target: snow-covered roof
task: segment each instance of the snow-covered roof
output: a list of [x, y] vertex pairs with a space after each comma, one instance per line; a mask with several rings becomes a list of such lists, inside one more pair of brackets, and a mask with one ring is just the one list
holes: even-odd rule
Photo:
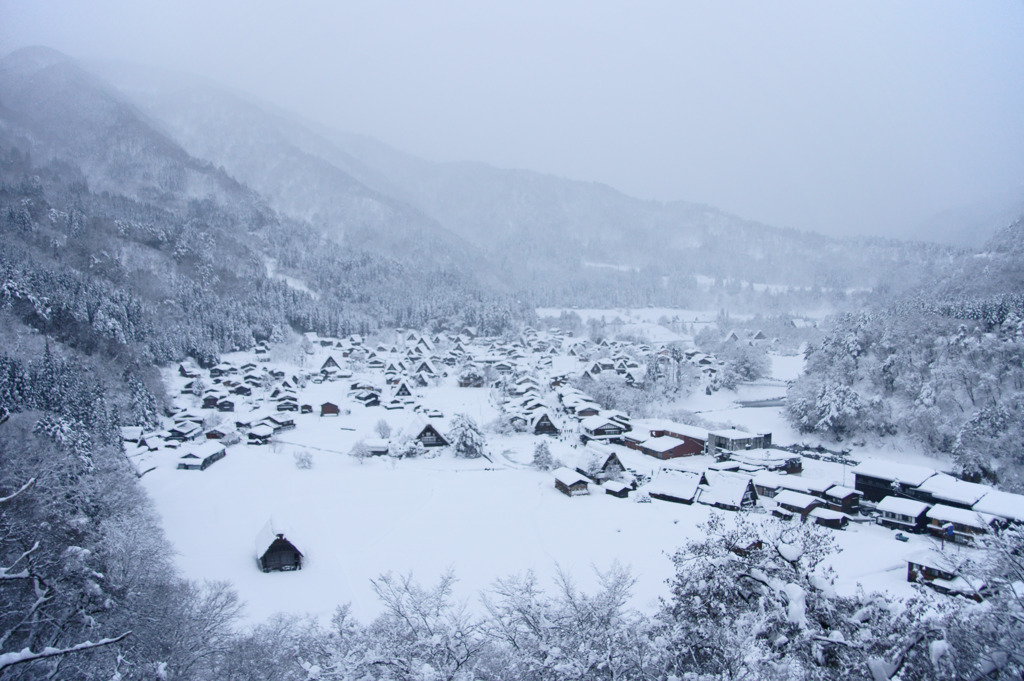
[[798, 508], [806, 508], [815, 503], [821, 504], [821, 499], [805, 494], [785, 489], [778, 492], [774, 498], [777, 504], [784, 504]]
[[825, 496], [835, 499], [843, 499], [851, 495], [862, 495], [863, 493], [855, 489], [838, 485], [834, 485], [826, 489]]
[[252, 428], [249, 432], [249, 434], [258, 437], [269, 437], [273, 435], [273, 428], [265, 424], [261, 424]]
[[906, 556], [907, 561], [915, 564], [933, 568], [949, 573], [956, 574], [960, 569], [962, 562], [956, 555], [934, 549], [923, 549], [914, 552]]
[[937, 504], [927, 511], [927, 518], [937, 520], [941, 522], [950, 522], [976, 528], [987, 528], [988, 524], [995, 519], [990, 515], [973, 510], [954, 507], [941, 504]]
[[699, 494], [697, 500], [702, 503], [713, 505], [717, 503], [730, 506], [738, 507], [742, 505], [743, 498], [751, 481], [749, 477], [741, 474], [713, 471], [708, 471], [704, 474], [708, 484], [700, 486]]
[[787, 461], [796, 457], [796, 455], [777, 450], [763, 449], [751, 449], [732, 452], [728, 455], [732, 460], [739, 461], [754, 465], [758, 465], [770, 468], [784, 465]]
[[954, 502], [966, 505], [972, 506], [989, 492], [991, 488], [984, 485], [964, 481], [944, 473], [937, 473], [918, 486], [918, 490], [930, 494], [937, 499]]
[[756, 486], [777, 489], [785, 489], [802, 492], [807, 492], [808, 488], [806, 481], [799, 477], [765, 471], [756, 473], [753, 477], [754, 482]]
[[194, 447], [190, 447], [188, 451], [193, 453], [200, 458], [205, 458], [221, 451], [225, 450], [225, 446], [219, 442], [212, 440], [208, 440]]
[[709, 434], [726, 439], [732, 440], [745, 439], [750, 439], [758, 437], [758, 435], [732, 428], [732, 429], [709, 431]]
[[589, 480], [575, 470], [565, 467], [561, 467], [553, 471], [554, 476], [557, 481], [568, 487], [581, 482], [585, 484], [589, 482]]
[[663, 436], [661, 437], [650, 438], [641, 442], [641, 447], [655, 452], [662, 453], [669, 451], [674, 448], [686, 444], [683, 440], [669, 436]]
[[[255, 551], [257, 559], [261, 558], [266, 552], [277, 538], [281, 537], [286, 539], [295, 546], [294, 542], [288, 538], [285, 528], [277, 523], [271, 518], [256, 535], [254, 543]], [[302, 553], [296, 546], [296, 550], [302, 555]]]
[[622, 424], [615, 422], [608, 418], [600, 415], [596, 415], [583, 419], [580, 423], [581, 427], [587, 430], [592, 431], [596, 430], [606, 425], [609, 425], [621, 429], [623, 428]]
[[435, 419], [434, 422], [429, 422], [426, 417], [420, 414], [414, 414], [410, 418], [402, 427], [399, 431], [398, 439], [413, 439], [418, 437], [428, 426], [433, 428], [438, 434], [445, 438], [444, 429], [441, 422]]
[[851, 470], [855, 474], [891, 481], [899, 481], [904, 484], [916, 487], [922, 484], [936, 473], [933, 469], [921, 466], [888, 461], [868, 460], [862, 462]]
[[686, 471], [671, 471], [665, 470], [658, 478], [647, 485], [646, 490], [651, 494], [660, 494], [686, 500], [694, 500], [702, 478], [702, 474]]
[[809, 517], [818, 518], [825, 520], [840, 520], [844, 518], [849, 518], [846, 514], [823, 507], [816, 507], [809, 512]]
[[998, 490], [991, 490], [972, 506], [973, 510], [998, 516], [1015, 521], [1024, 522], [1024, 495], [1014, 494]]
[[699, 427], [667, 420], [659, 419], [633, 419], [634, 430], [653, 431], [670, 431], [677, 434], [705, 441], [707, 440], [708, 430]]
[[876, 505], [877, 511], [912, 517], [918, 517], [922, 513], [929, 508], [929, 505], [923, 502], [915, 500], [892, 496], [886, 496]]

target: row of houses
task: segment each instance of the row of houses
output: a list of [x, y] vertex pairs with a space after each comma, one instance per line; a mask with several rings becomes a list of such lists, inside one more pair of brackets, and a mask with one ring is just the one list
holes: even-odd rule
[[1024, 523], [1024, 496], [996, 490], [986, 485], [965, 481], [927, 467], [886, 461], [865, 461], [852, 469], [856, 489], [863, 494], [865, 500], [876, 504], [880, 523], [892, 528], [914, 532], [927, 532], [939, 538], [960, 543], [972, 543], [977, 536], [1009, 523]]

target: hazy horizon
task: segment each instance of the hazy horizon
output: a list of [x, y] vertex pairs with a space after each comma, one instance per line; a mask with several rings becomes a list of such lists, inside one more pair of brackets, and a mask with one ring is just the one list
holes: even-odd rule
[[753, 2], [715, 3], [523, 3], [495, 6], [463, 2], [438, 8], [407, 2], [290, 6], [233, 2], [210, 7], [193, 1], [147, 6], [107, 0], [86, 5], [65, 0], [27, 4], [0, 0], [0, 53], [38, 43], [86, 60], [121, 60], [203, 76], [336, 130], [368, 135], [404, 151], [435, 161], [474, 161], [604, 183], [638, 198], [706, 203], [755, 221], [835, 235], [913, 236], [923, 222], [940, 223], [943, 214], [991, 213], [1024, 197], [1024, 131], [1024, 3], [868, 2], [833, 4], [794, 1], [766, 6]]

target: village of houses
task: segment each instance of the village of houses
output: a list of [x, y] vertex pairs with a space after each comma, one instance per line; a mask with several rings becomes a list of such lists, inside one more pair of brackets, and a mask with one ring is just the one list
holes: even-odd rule
[[[560, 332], [527, 330], [515, 341], [478, 337], [469, 329], [458, 335], [427, 335], [403, 329], [381, 340], [308, 337], [288, 351], [262, 344], [252, 352], [236, 353], [208, 370], [187, 362], [166, 370], [165, 377], [178, 409], [159, 433], [124, 428], [125, 449], [151, 495], [187, 576], [232, 581], [252, 606], [255, 619], [280, 611], [321, 614], [346, 601], [372, 615], [369, 580], [388, 571], [407, 573], [415, 567], [427, 583], [449, 568], [468, 580], [465, 596], [484, 591], [492, 580], [529, 569], [552, 576], [566, 572], [586, 587], [613, 563], [629, 565], [636, 575], [639, 605], [655, 601], [672, 569], [667, 556], [698, 532], [711, 513], [743, 513], [795, 523], [814, 523], [835, 533], [837, 588], [887, 591], [898, 597], [925, 583], [944, 597], [983, 597], [984, 586], [959, 576], [957, 566], [971, 557], [978, 536], [1024, 520], [1024, 498], [958, 479], [931, 466], [899, 462], [883, 456], [834, 455], [796, 448], [769, 432], [716, 429], [601, 410], [585, 387], [603, 373], [627, 385], [641, 384], [648, 372], [641, 359], [671, 362], [665, 348], [615, 341], [592, 342]], [[485, 457], [461, 460], [451, 452], [451, 425], [458, 414], [478, 423], [486, 441]], [[721, 365], [715, 358], [690, 349], [682, 355], [708, 382]], [[538, 442], [545, 442], [556, 464], [542, 471], [532, 461]]]

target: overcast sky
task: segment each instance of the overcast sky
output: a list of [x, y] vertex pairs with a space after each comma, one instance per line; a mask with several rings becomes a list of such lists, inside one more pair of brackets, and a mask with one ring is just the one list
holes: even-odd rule
[[204, 75], [342, 130], [364, 133], [432, 160], [475, 160], [607, 183], [637, 197], [704, 202], [767, 223], [838, 234], [897, 234], [942, 210], [1024, 196], [1024, 8], [1022, 0], [689, 1], [519, 0], [512, 2], [371, 0], [327, 2], [40, 0], [0, 0], [0, 52], [40, 43], [82, 58], [122, 59]]

